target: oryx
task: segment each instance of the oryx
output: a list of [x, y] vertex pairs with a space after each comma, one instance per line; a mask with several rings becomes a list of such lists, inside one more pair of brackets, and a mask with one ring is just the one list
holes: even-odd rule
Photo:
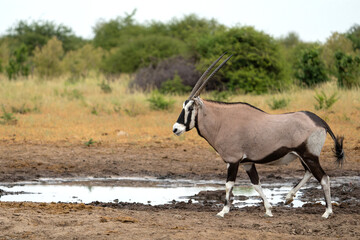
[[327, 132], [335, 142], [335, 154], [337, 164], [342, 164], [345, 156], [343, 149], [343, 137], [336, 137], [326, 122], [312, 112], [304, 111], [273, 115], [265, 112], [249, 104], [240, 102], [236, 103], [227, 103], [204, 100], [199, 97], [207, 82], [231, 57], [229, 57], [221, 64], [205, 79], [206, 76], [224, 55], [224, 53], [202, 75], [194, 87], [189, 97], [183, 104], [183, 109], [173, 127], [173, 131], [177, 136], [196, 127], [200, 136], [204, 138], [217, 152], [227, 164], [226, 198], [223, 210], [216, 215], [222, 217], [229, 212], [231, 204], [230, 195], [235, 182], [239, 165], [243, 166], [249, 177], [254, 188], [259, 194], [263, 200], [266, 211], [265, 216], [272, 216], [271, 206], [262, 190], [255, 164], [286, 164], [298, 158], [305, 169], [305, 174], [303, 178], [286, 196], [286, 204], [290, 203], [298, 190], [313, 176], [320, 182], [325, 194], [326, 210], [322, 217], [327, 218], [332, 214], [332, 209], [330, 191], [330, 180], [320, 165], [319, 160], [320, 153], [325, 142]]

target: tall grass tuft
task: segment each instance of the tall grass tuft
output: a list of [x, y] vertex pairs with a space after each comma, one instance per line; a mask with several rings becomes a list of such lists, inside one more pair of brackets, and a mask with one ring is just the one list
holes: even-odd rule
[[326, 95], [324, 91], [319, 92], [321, 93], [316, 92], [314, 97], [317, 102], [318, 103], [314, 105], [315, 109], [318, 110], [324, 109], [326, 110], [330, 108], [333, 104], [339, 100], [339, 97], [338, 97], [336, 92], [334, 93], [329, 97]]

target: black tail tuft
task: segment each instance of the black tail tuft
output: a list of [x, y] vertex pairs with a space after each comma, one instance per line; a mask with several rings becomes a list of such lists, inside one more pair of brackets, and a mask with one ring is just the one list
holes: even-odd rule
[[339, 136], [334, 139], [335, 145], [335, 149], [333, 151], [335, 155], [336, 159], [336, 163], [341, 167], [342, 167], [345, 157], [345, 154], [343, 148], [343, 144], [344, 138], [343, 136]]

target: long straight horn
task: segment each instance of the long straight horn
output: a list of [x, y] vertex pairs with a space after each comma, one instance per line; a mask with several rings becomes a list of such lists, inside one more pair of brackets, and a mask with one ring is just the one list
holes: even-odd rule
[[203, 80], [209, 72], [220, 60], [227, 52], [224, 52], [217, 60], [213, 62], [210, 66], [202, 75], [197, 82], [192, 91], [189, 97], [189, 99], [192, 99], [193, 98], [195, 93], [198, 89], [201, 84], [202, 84]]
[[193, 95], [192, 97], [196, 97], [200, 95], [201, 92], [204, 88], [207, 82], [220, 70], [233, 55], [233, 54], [231, 55], [226, 59], [212, 72], [206, 80], [204, 80], [202, 84], [196, 91]]

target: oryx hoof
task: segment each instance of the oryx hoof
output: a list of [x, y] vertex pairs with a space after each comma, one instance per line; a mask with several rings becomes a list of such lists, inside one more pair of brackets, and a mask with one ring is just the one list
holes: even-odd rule
[[266, 211], [266, 214], [265, 212], [264, 217], [273, 217], [273, 215], [271, 211]]
[[293, 198], [288, 198], [286, 199], [285, 200], [285, 205], [288, 205], [292, 203], [293, 202]]
[[224, 218], [225, 213], [221, 212], [220, 212], [215, 215], [215, 216], [219, 218]]
[[331, 212], [329, 211], [325, 211], [325, 212], [322, 216], [322, 218], [327, 219], [333, 214], [332, 210]]

